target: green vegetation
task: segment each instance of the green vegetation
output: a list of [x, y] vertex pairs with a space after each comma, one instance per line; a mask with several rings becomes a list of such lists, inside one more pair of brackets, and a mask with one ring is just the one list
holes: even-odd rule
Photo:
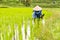
[[[25, 24], [25, 32], [27, 27], [27, 22], [29, 21], [27, 21], [29, 17], [30, 19], [30, 25], [31, 31], [30, 40], [34, 40], [34, 37], [38, 38], [40, 40], [60, 40], [60, 8], [43, 8], [43, 9], [42, 13], [46, 15], [44, 16], [45, 22], [45, 26], [42, 25], [42, 20], [40, 20], [39, 25], [40, 23], [39, 28], [37, 24], [36, 23], [33, 27], [32, 22], [32, 11], [33, 13], [32, 8], [26, 8], [28, 7], [24, 8], [0, 8], [0, 40], [1, 40], [1, 34], [2, 32], [2, 36], [4, 39], [2, 40], [11, 40], [13, 35], [16, 34], [14, 32], [15, 28], [14, 30], [14, 24], [17, 24], [18, 26], [19, 35], [19, 39], [22, 40], [22, 35], [21, 30], [22, 20], [24, 16]], [[8, 37], [8, 32], [10, 32], [9, 35]], [[11, 32], [8, 30], [10, 30], [11, 27]], [[9, 27], [10, 24], [10, 28]]]
[[48, 8], [46, 7], [55, 8], [59, 8], [60, 6], [60, 1], [58, 0], [0, 0], [0, 7], [19, 7], [23, 6], [28, 7], [34, 7], [36, 5], [40, 5], [42, 7]]

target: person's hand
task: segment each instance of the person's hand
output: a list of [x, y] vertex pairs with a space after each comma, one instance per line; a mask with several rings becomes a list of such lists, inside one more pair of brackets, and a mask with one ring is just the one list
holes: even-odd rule
[[40, 18], [42, 18], [42, 20], [45, 14], [41, 15]]

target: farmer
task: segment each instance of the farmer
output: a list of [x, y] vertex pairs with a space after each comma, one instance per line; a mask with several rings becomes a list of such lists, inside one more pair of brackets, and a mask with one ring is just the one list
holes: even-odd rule
[[37, 5], [37, 6], [33, 8], [33, 18], [35, 23], [35, 19], [37, 18], [38, 19], [43, 18], [44, 14], [42, 16], [42, 8]]

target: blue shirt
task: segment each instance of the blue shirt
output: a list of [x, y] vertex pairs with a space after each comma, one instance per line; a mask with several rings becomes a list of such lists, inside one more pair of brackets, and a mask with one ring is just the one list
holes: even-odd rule
[[41, 14], [42, 16], [42, 11], [34, 11], [33, 14], [33, 18], [40, 18]]

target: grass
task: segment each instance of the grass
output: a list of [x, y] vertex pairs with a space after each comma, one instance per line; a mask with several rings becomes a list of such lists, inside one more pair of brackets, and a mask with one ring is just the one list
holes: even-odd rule
[[[14, 24], [17, 24], [18, 25], [18, 31], [19, 31], [19, 39], [22, 40], [21, 25], [22, 25], [22, 20], [24, 16], [24, 21], [25, 21], [25, 32], [26, 32], [26, 28], [27, 28], [27, 22], [29, 17], [30, 18], [30, 28], [31, 28], [31, 35], [30, 35], [31, 37], [30, 37], [30, 40], [34, 40], [34, 37], [39, 38], [40, 40], [60, 40], [60, 36], [59, 35], [60, 35], [60, 27], [59, 27], [60, 25], [59, 24], [60, 24], [60, 14], [59, 14], [60, 12], [59, 12], [60, 11], [60, 8], [43, 8], [43, 11], [42, 12], [43, 14], [45, 14], [44, 18], [46, 22], [45, 26], [42, 25], [42, 22], [40, 21], [40, 24], [38, 28], [38, 25], [36, 24], [34, 26], [32, 25], [32, 12], [34, 11], [32, 10], [33, 9], [28, 7], [28, 8], [25, 7], [25, 8], [0, 8], [0, 34], [2, 33], [2, 35], [4, 38], [3, 40], [11, 40], [12, 39], [12, 37], [15, 33], [14, 33]], [[9, 31], [9, 27], [8, 26], [10, 25], [10, 28], [11, 28], [11, 32]], [[8, 32], [10, 32], [9, 36], [8, 36]], [[0, 36], [2, 36], [0, 35]], [[5, 36], [5, 37], [4, 37]], [[1, 38], [1, 37], [0, 38]]]

